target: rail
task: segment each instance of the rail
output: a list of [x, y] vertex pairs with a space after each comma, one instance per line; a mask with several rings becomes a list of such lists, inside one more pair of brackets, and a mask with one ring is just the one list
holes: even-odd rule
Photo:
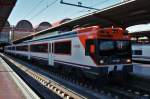
[[87, 99], [86, 97], [82, 96], [75, 92], [69, 89], [62, 85], [61, 85], [53, 80], [45, 76], [40, 74], [41, 73], [35, 73], [37, 72], [33, 71], [32, 70], [17, 62], [6, 56], [2, 54], [0, 55], [7, 60], [8, 60], [23, 71], [27, 73], [27, 74], [31, 76], [43, 85], [45, 86], [50, 90], [62, 98], [69, 99]]

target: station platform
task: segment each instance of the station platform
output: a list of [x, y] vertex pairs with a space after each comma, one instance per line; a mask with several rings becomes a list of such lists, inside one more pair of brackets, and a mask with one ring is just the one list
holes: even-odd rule
[[4, 66], [4, 62], [2, 58], [0, 58], [0, 99], [25, 99], [24, 95], [23, 94], [20, 89], [19, 89], [17, 85], [14, 81], [14, 80], [11, 76], [11, 75], [13, 72], [13, 71], [8, 69], [6, 66], [5, 64]]
[[150, 77], [150, 64], [146, 64], [138, 63], [133, 63], [133, 73], [139, 75]]
[[[16, 72], [14, 72], [14, 70], [0, 57], [0, 99], [40, 99], [40, 98], [36, 92], [30, 88], [30, 86], [25, 82], [23, 81], [25, 80], [21, 79], [22, 78], [18, 76]], [[2, 56], [4, 57], [4, 55], [0, 53], [0, 56]]]

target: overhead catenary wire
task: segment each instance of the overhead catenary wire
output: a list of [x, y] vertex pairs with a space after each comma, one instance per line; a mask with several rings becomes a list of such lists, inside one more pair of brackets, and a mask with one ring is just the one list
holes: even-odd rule
[[110, 0], [104, 0], [99, 2], [98, 2], [91, 6], [91, 7], [103, 4], [109, 1]]
[[62, 0], [59, 2], [62, 4], [73, 6], [84, 8], [96, 10], [98, 10], [98, 9], [86, 6], [82, 5], [82, 2], [78, 2], [78, 4], [71, 3], [65, 2]]
[[25, 19], [27, 17], [34, 11], [42, 4], [42, 2], [46, 1], [45, 0], [41, 0], [34, 6], [32, 6], [34, 7], [30, 9], [30, 11], [21, 19]]
[[42, 9], [29, 19], [30, 20], [32, 20], [39, 16], [41, 14], [47, 9], [58, 1], [59, 0], [56, 0], [50, 3], [51, 4], [45, 5], [47, 6]]
[[[46, 5], [46, 7], [42, 9], [31, 17], [32, 18], [27, 19], [30, 20], [35, 19], [37, 17], [41, 14], [47, 9], [58, 1], [59, 0], [56, 0], [50, 3], [51, 4]], [[37, 5], [32, 8], [24, 17], [25, 18], [26, 17], [33, 12], [33, 9], [35, 11], [38, 7], [44, 0], [40, 0], [37, 4]], [[99, 4], [100, 3], [104, 3], [110, 0], [104, 0], [102, 1], [97, 3], [91, 6], [91, 7]], [[79, 13], [84, 12], [83, 10], [81, 11], [79, 11]], [[84, 11], [87, 12], [92, 10], [87, 10], [89, 11]]]
[[[109, 1], [110, 0], [103, 0], [101, 1], [100, 1], [90, 6], [91, 7], [103, 4]], [[93, 10], [94, 9], [90, 9], [86, 10], [81, 10], [74, 13], [73, 14], [73, 15], [76, 14], [87, 12], [89, 12]]]
[[[33, 15], [32, 17], [28, 18], [29, 21], [30, 19], [30, 21], [34, 19], [40, 15], [47, 9], [58, 1], [59, 0], [56, 0], [47, 5], [42, 9]], [[27, 14], [26, 16], [33, 12], [34, 9], [35, 11], [38, 7], [38, 5], [39, 5], [45, 0], [40, 0], [37, 4], [37, 5], [32, 8]], [[104, 0], [102, 1], [97, 3], [91, 6], [91, 7], [97, 5], [101, 3], [102, 4], [110, 0]], [[88, 12], [92, 10], [88, 10], [86, 11], [82, 10], [82, 11], [77, 12], [79, 13], [84, 12]]]

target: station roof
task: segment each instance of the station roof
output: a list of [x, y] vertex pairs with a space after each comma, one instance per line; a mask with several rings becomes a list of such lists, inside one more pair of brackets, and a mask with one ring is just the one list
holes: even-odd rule
[[150, 30], [147, 30], [145, 31], [134, 32], [130, 33], [131, 38], [132, 37], [141, 37], [145, 36], [150, 37]]
[[124, 28], [126, 28], [130, 26], [139, 24], [150, 23], [150, 10], [149, 8], [150, 4], [150, 0], [128, 0], [128, 1], [120, 3], [117, 4], [103, 9], [101, 9], [98, 11], [93, 12], [89, 14], [79, 17], [63, 23], [58, 26], [49, 28], [49, 29], [39, 32], [38, 32], [33, 35], [31, 35], [22, 39], [14, 41], [14, 42], [18, 42], [18, 41], [26, 39], [31, 36], [41, 35], [41, 34], [53, 31], [60, 30], [67, 27], [68, 28], [72, 29], [73, 28], [76, 26], [87, 26], [99, 24], [100, 25], [103, 27], [118, 26]]
[[150, 10], [149, 8], [150, 4], [150, 0], [128, 0], [130, 1], [120, 3], [100, 10], [89, 14], [75, 19], [68, 22], [68, 23], [60, 25], [60, 27], [68, 26], [72, 27], [76, 25], [83, 26], [81, 25], [95, 24], [99, 24], [105, 27], [114, 25], [115, 26], [120, 26], [125, 28], [134, 25], [148, 23], [150, 22]]
[[0, 0], [0, 31], [1, 31], [7, 20], [13, 8], [14, 7], [17, 0]]

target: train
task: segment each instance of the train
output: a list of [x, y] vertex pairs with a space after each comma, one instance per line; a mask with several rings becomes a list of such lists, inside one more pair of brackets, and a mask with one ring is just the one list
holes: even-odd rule
[[48, 68], [51, 69], [55, 69], [60, 71], [64, 71], [70, 75], [72, 73], [76, 75], [84, 76], [90, 78], [95, 79], [103, 77], [107, 77], [114, 72], [120, 72], [124, 74], [125, 74], [129, 73], [133, 71], [132, 60], [132, 52], [131, 47], [130, 36], [124, 32], [126, 31], [121, 28], [117, 27], [112, 27], [104, 28], [98, 25], [94, 25], [92, 26], [82, 27], [78, 27], [69, 31], [55, 31], [51, 32], [38, 36], [36, 36], [29, 40], [26, 40], [20, 43], [8, 45], [9, 46], [5, 46], [4, 50], [6, 54], [10, 54], [15, 56], [19, 56], [26, 57], [27, 60], [37, 60], [37, 62], [39, 62], [43, 64], [47, 64]]
[[150, 62], [150, 52], [149, 54], [150, 48], [150, 44], [149, 43], [145, 44], [135, 43], [137, 44], [132, 44], [132, 58], [134, 62], [143, 63], [150, 63], [149, 60]]

